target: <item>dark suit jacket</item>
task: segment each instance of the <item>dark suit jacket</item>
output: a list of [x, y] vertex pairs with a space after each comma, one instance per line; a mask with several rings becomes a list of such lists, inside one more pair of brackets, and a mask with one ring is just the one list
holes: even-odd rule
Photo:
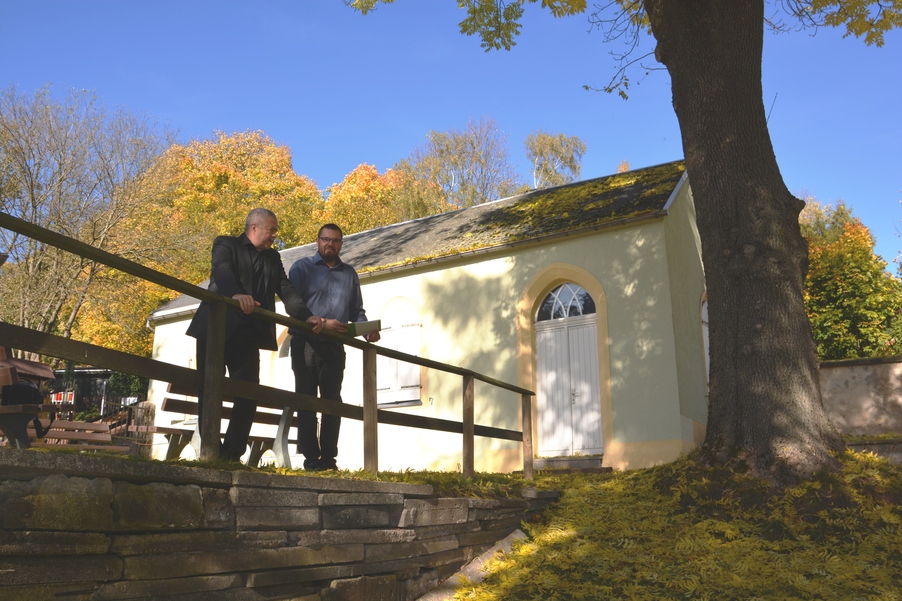
[[[248, 251], [244, 244], [248, 239], [243, 234], [239, 237], [221, 236], [213, 240], [211, 274], [208, 290], [230, 298], [238, 293], [252, 295], [253, 267]], [[279, 253], [271, 248], [261, 252], [264, 263], [264, 298], [258, 299], [263, 309], [275, 311], [275, 294], [278, 294], [290, 316], [304, 321], [312, 314], [287, 277]], [[229, 307], [226, 320], [226, 337], [227, 341], [243, 321], [252, 323], [259, 331], [259, 349], [277, 350], [275, 324], [246, 315], [236, 308]], [[209, 303], [202, 302], [188, 328], [187, 334], [198, 339], [206, 339], [208, 325]]]

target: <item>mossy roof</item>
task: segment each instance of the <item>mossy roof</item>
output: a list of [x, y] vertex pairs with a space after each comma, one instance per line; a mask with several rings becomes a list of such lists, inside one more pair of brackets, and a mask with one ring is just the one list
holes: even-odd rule
[[[527, 193], [467, 208], [382, 227], [345, 236], [341, 258], [360, 272], [375, 272], [435, 259], [450, 257], [466, 252], [526, 241], [588, 228], [596, 228], [628, 219], [650, 216], [662, 211], [685, 171], [683, 160], [659, 165]], [[287, 272], [294, 262], [315, 252], [313, 243], [280, 251]], [[156, 313], [194, 304], [198, 300], [187, 297], [180, 297], [161, 307]]]

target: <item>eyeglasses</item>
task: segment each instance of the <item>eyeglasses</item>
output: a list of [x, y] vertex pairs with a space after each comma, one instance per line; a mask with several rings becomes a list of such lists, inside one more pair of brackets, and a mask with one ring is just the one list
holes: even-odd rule
[[323, 236], [319, 236], [319, 240], [320, 240], [325, 243], [330, 243], [341, 244], [343, 239], [339, 238], [327, 237]]

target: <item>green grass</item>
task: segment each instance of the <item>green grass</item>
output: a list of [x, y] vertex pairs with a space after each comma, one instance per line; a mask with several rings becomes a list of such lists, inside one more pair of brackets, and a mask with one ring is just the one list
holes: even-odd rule
[[845, 452], [839, 457], [845, 467], [839, 474], [822, 474], [795, 488], [776, 490], [749, 476], [741, 465], [707, 469], [686, 458], [657, 468], [598, 475], [539, 477], [537, 485], [562, 491], [561, 499], [524, 528], [529, 538], [489, 564], [489, 575], [482, 584], [466, 583], [459, 587], [455, 599], [529, 601], [618, 599], [769, 600], [821, 599], [886, 601], [902, 599], [902, 469], [872, 454]]

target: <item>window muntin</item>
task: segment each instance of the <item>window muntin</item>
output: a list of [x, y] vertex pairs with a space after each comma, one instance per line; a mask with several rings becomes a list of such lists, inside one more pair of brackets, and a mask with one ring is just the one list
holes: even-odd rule
[[596, 306], [591, 296], [584, 288], [572, 283], [565, 283], [551, 291], [542, 302], [538, 310], [536, 320], [538, 322], [596, 313]]

